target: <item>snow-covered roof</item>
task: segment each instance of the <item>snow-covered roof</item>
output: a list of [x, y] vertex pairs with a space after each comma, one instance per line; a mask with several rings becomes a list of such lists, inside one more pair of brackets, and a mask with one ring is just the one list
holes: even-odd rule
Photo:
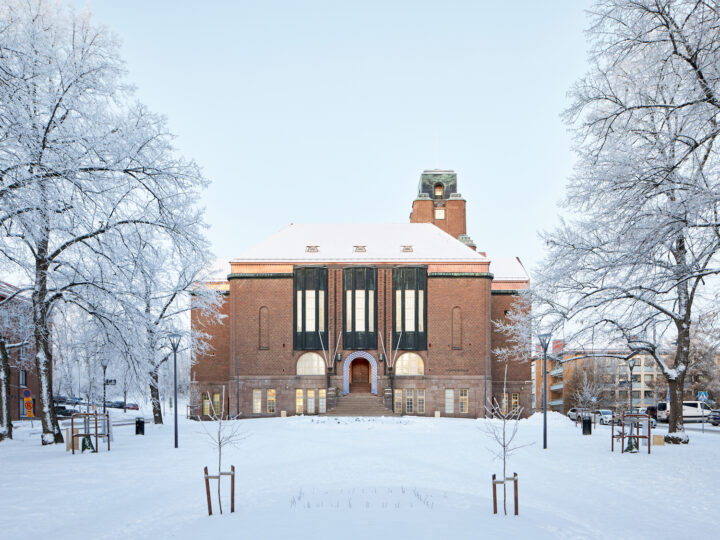
[[522, 281], [529, 280], [529, 276], [522, 263], [518, 257], [491, 257], [490, 272], [494, 275], [494, 280], [507, 281]]
[[387, 224], [291, 224], [247, 250], [231, 262], [320, 262], [343, 261], [359, 262], [363, 261], [384, 262], [441, 261], [485, 263], [489, 260], [431, 223]]

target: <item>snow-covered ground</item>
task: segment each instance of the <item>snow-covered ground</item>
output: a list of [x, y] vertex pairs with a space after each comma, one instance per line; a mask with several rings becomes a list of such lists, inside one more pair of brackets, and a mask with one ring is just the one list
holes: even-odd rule
[[[216, 468], [216, 457], [200, 424], [181, 419], [179, 450], [173, 448], [173, 425], [146, 426], [146, 436], [135, 436], [133, 426], [116, 427], [112, 452], [70, 455], [63, 446], [41, 447], [39, 431], [25, 424], [15, 431], [16, 440], [0, 443], [0, 529], [2, 538], [325, 538], [472, 538], [502, 536], [508, 538], [715, 538], [720, 505], [720, 436], [691, 432], [691, 445], [654, 447], [651, 455], [610, 453], [609, 427], [600, 427], [588, 437], [565, 418], [553, 413], [549, 417], [549, 449], [542, 450], [542, 416], [522, 421], [517, 443], [534, 445], [520, 449], [510, 462], [509, 471], [520, 474], [520, 517], [492, 515], [490, 477], [503, 470], [488, 450], [493, 444], [483, 429], [485, 421], [441, 418], [372, 418], [295, 417], [240, 421], [241, 428], [249, 437], [226, 452], [224, 464], [235, 464], [237, 475], [236, 513], [207, 517], [202, 467]], [[229, 479], [223, 493], [229, 495]]]

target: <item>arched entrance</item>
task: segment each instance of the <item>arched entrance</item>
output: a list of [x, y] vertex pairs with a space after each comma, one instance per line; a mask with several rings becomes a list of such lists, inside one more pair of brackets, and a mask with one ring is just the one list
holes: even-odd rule
[[376, 359], [371, 355], [363, 351], [357, 351], [350, 354], [345, 360], [343, 367], [343, 394], [348, 394], [351, 390], [351, 383], [353, 391], [368, 391], [377, 395], [377, 374], [378, 368]]

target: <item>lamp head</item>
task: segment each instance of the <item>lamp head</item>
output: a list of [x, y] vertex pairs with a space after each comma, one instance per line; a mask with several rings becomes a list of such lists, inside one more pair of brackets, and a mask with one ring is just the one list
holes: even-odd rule
[[629, 360], [628, 364], [631, 371], [633, 370], [636, 364], [636, 360], [637, 359], [633, 358]]
[[548, 346], [550, 342], [551, 337], [551, 333], [544, 333], [538, 335], [538, 338], [542, 347], [544, 351], [547, 351]]
[[177, 351], [181, 339], [181, 335], [177, 333], [170, 333], [168, 336], [169, 340], [174, 351]]

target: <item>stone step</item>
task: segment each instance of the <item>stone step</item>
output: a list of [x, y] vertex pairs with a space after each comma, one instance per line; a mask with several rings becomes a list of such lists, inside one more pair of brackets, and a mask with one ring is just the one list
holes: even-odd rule
[[381, 397], [370, 393], [351, 393], [339, 398], [335, 407], [326, 413], [327, 416], [392, 416], [393, 412], [385, 407]]

